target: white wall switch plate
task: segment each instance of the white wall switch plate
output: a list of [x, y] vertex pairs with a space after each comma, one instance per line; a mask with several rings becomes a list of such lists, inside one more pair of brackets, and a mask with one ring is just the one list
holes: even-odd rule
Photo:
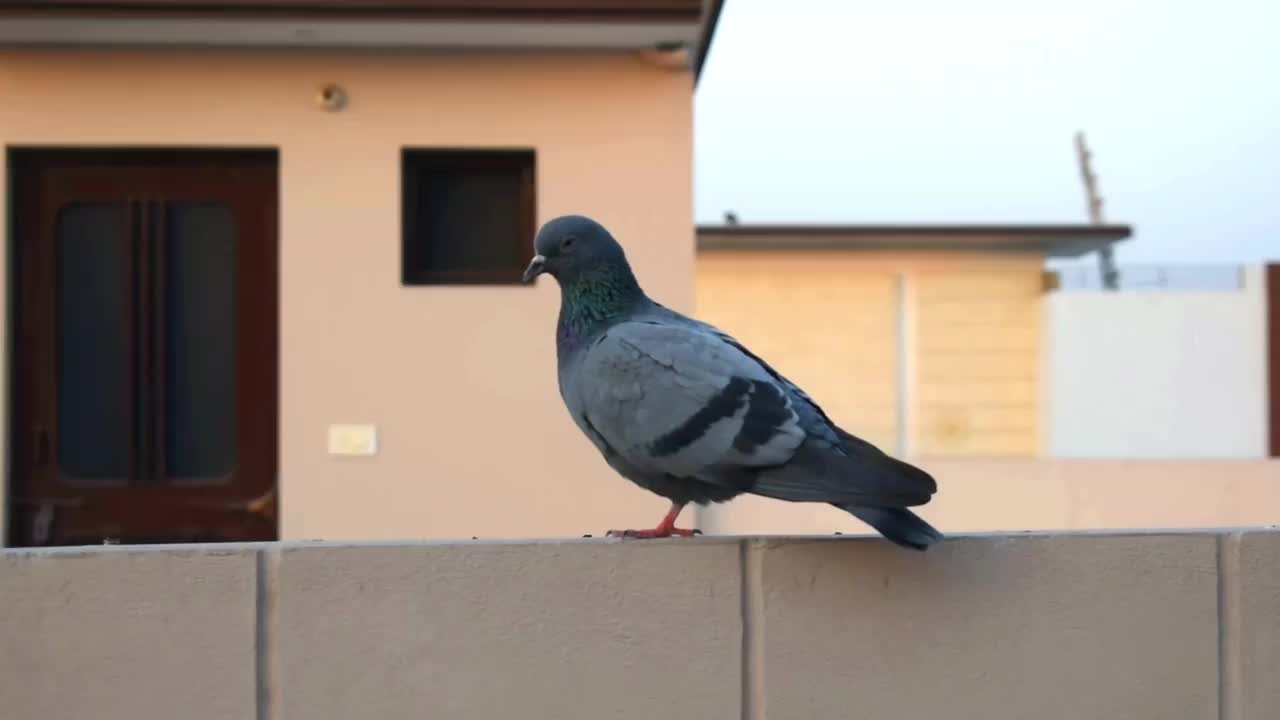
[[377, 453], [377, 437], [376, 426], [369, 424], [336, 424], [330, 426], [328, 432], [328, 451], [330, 455], [355, 456], [370, 456]]

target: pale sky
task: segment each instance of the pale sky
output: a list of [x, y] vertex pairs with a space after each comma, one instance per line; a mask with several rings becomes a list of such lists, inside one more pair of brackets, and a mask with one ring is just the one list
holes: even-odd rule
[[742, 222], [1085, 222], [1087, 215], [1071, 137], [1083, 128], [1092, 148], [1108, 221], [1134, 224], [1135, 236], [1116, 250], [1120, 263], [1230, 263], [1280, 259], [1280, 2], [1273, 0], [1074, 0], [1065, 3], [1012, 0], [728, 0], [695, 99], [696, 216], [699, 222], [719, 222], [725, 209], [737, 210]]

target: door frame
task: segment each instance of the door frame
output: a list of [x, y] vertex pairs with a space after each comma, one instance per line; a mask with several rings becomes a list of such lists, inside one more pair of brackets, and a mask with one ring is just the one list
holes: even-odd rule
[[18, 490], [14, 473], [20, 469], [15, 461], [21, 428], [17, 427], [19, 368], [18, 359], [22, 352], [20, 333], [21, 259], [19, 255], [19, 235], [25, 189], [21, 181], [32, 164], [78, 166], [94, 164], [198, 166], [203, 160], [215, 164], [245, 160], [270, 164], [273, 176], [272, 198], [266, 210], [273, 227], [269, 251], [271, 267], [264, 270], [273, 274], [268, 304], [260, 309], [266, 316], [270, 340], [268, 346], [256, 345], [255, 351], [269, 365], [273, 392], [261, 398], [262, 410], [272, 416], [271, 462], [273, 473], [269, 500], [273, 541], [278, 539], [280, 530], [280, 311], [280, 151], [276, 146], [101, 145], [83, 144], [10, 144], [5, 146], [5, 177], [7, 184], [0, 206], [8, 210], [4, 224], [6, 269], [4, 354], [6, 395], [0, 418], [5, 439], [4, 476], [0, 480], [0, 547], [22, 545], [14, 495]]

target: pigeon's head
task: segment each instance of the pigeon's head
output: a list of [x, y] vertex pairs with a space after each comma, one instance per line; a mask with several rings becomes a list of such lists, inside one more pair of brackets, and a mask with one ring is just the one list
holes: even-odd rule
[[566, 215], [549, 220], [539, 230], [534, 240], [534, 254], [523, 276], [524, 283], [532, 282], [538, 275], [549, 274], [562, 285], [573, 282], [587, 272], [606, 266], [628, 267], [625, 255], [620, 245], [605, 227], [588, 217], [577, 215]]

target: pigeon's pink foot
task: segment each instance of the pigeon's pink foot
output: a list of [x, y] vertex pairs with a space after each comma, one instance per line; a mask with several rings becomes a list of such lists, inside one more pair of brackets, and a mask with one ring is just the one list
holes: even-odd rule
[[701, 534], [700, 530], [674, 527], [661, 527], [650, 529], [609, 530], [606, 535], [610, 537], [621, 537], [641, 539], [660, 538], [675, 536], [690, 537]]
[[605, 534], [609, 537], [620, 537], [641, 539], [664, 538], [674, 536], [691, 537], [702, 533], [698, 530], [675, 527], [675, 521], [685, 505], [673, 503], [672, 508], [664, 519], [656, 528], [650, 529], [610, 530]]

